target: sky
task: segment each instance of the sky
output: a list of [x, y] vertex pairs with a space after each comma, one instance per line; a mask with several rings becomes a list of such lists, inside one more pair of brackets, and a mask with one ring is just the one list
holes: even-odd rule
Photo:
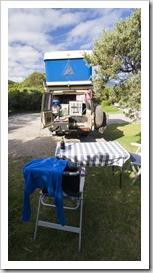
[[17, 82], [21, 82], [33, 72], [45, 72], [44, 56], [44, 52], [70, 50], [92, 50], [94, 46], [94, 39], [99, 38], [102, 34], [102, 30], [111, 31], [115, 26], [116, 20], [120, 21], [125, 19], [131, 15], [135, 8], [9, 8], [8, 11], [8, 79]]

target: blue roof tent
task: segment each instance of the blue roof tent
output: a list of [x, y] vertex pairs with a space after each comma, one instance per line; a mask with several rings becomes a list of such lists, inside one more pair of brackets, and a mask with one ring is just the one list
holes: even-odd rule
[[[75, 51], [64, 51], [48, 52], [44, 54], [44, 58], [46, 71], [46, 85], [51, 86], [55, 86], [60, 85], [64, 86], [71, 85], [90, 85], [92, 82], [91, 78], [92, 74], [92, 67], [87, 66], [86, 62], [83, 58], [84, 50], [80, 51], [79, 50]], [[86, 50], [87, 54], [91, 54], [92, 50]]]

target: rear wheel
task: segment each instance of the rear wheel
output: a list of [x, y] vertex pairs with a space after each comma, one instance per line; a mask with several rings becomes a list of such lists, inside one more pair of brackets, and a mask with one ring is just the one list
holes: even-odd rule
[[103, 110], [101, 105], [96, 105], [95, 110], [95, 125], [96, 129], [98, 129], [102, 126], [103, 122]]

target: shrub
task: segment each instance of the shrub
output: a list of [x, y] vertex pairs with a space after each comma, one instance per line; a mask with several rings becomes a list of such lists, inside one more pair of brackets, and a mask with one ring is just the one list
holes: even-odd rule
[[109, 106], [110, 104], [109, 100], [103, 100], [102, 102], [102, 106], [105, 107], [105, 106]]
[[27, 88], [26, 88], [22, 90], [10, 90], [8, 93], [8, 108], [9, 112], [12, 111], [40, 111], [41, 107], [41, 104], [42, 90], [38, 90]]

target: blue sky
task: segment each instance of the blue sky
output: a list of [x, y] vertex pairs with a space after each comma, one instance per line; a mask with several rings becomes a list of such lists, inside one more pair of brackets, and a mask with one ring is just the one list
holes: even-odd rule
[[34, 71], [45, 72], [45, 67], [43, 59], [44, 53], [49, 51], [70, 50], [89, 49], [93, 49], [94, 43], [94, 39], [100, 37], [103, 29], [110, 31], [115, 25], [116, 20], [121, 20], [129, 17], [134, 10], [133, 8], [9, 8], [8, 11], [8, 78], [13, 81], [20, 82], [22, 81]]

